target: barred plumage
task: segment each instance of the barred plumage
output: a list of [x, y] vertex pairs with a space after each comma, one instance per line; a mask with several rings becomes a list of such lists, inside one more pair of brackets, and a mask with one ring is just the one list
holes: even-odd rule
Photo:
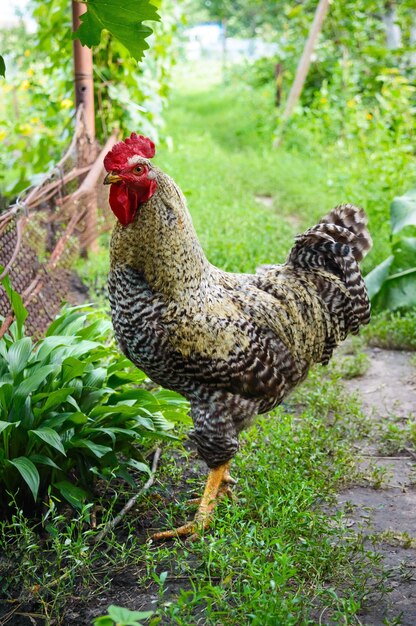
[[145, 159], [136, 158], [135, 163], [143, 163], [157, 183], [156, 192], [138, 208], [138, 213], [127, 226], [116, 225], [111, 242], [110, 301], [115, 332], [123, 352], [156, 382], [181, 393], [190, 400], [194, 429], [190, 436], [210, 468], [227, 462], [238, 450], [238, 434], [256, 414], [266, 412], [281, 402], [294, 386], [304, 378], [313, 363], [327, 363], [335, 346], [369, 320], [370, 310], [366, 289], [357, 264], [371, 246], [364, 211], [351, 205], [342, 205], [334, 209], [315, 226], [298, 237], [284, 265], [262, 267], [253, 275], [225, 273], [208, 262], [197, 239], [183, 195], [171, 179]]

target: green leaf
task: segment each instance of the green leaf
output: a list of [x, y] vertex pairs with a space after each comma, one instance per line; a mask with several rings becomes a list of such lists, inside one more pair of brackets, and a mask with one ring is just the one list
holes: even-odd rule
[[7, 429], [8, 428], [14, 426], [16, 426], [20, 423], [18, 422], [8, 422], [0, 420], [0, 433]]
[[46, 456], [41, 454], [32, 454], [29, 458], [33, 463], [48, 466], [58, 470], [61, 469], [53, 460]]
[[59, 347], [65, 346], [69, 346], [75, 342], [75, 337], [55, 336], [48, 336], [43, 339], [39, 344], [36, 354], [36, 359], [40, 361], [44, 361], [50, 354], [54, 350]]
[[114, 626], [114, 621], [108, 616], [103, 616], [96, 618], [93, 623], [93, 626]]
[[26, 379], [20, 384], [16, 390], [16, 396], [27, 396], [38, 388], [43, 385], [47, 376], [51, 373], [56, 370], [56, 365], [47, 365], [39, 368], [36, 373]]
[[35, 435], [42, 440], [63, 454], [66, 455], [63, 445], [59, 436], [56, 431], [51, 428], [47, 427], [41, 428], [29, 431], [31, 433]]
[[90, 450], [97, 458], [101, 458], [107, 453], [112, 451], [112, 448], [107, 446], [90, 441], [86, 439], [72, 439], [70, 443], [70, 448], [86, 448]]
[[129, 459], [128, 463], [126, 464], [141, 472], [147, 473], [150, 477], [151, 471], [149, 467], [149, 466], [142, 462], [137, 461], [134, 459]]
[[416, 237], [402, 237], [397, 241], [395, 242], [392, 248], [394, 259], [390, 274], [393, 274], [411, 269], [416, 268]]
[[390, 268], [394, 260], [394, 256], [392, 255], [387, 259], [377, 266], [370, 272], [364, 278], [368, 293], [371, 300], [381, 289], [390, 272]]
[[107, 370], [102, 367], [94, 367], [92, 371], [86, 373], [84, 380], [84, 384], [89, 387], [95, 388], [99, 388], [103, 386], [107, 375]]
[[8, 352], [8, 358], [9, 370], [13, 377], [14, 378], [27, 366], [28, 360], [32, 350], [32, 341], [30, 337], [26, 337], [13, 343]]
[[96, 339], [100, 337], [106, 337], [112, 328], [112, 324], [110, 320], [102, 318], [98, 320], [87, 326], [83, 328], [78, 332], [78, 336], [82, 337], [84, 339]]
[[74, 391], [75, 387], [69, 387], [67, 388], [63, 388], [56, 390], [49, 394], [47, 400], [41, 409], [42, 413], [46, 413], [47, 411], [60, 405], [67, 400], [68, 396]]
[[[12, 309], [16, 319], [17, 331], [18, 337], [16, 338], [21, 338], [23, 335], [23, 326], [24, 322], [27, 317], [28, 313], [23, 303], [22, 297], [13, 289], [11, 284], [9, 274], [2, 281], [2, 283], [9, 299]], [[0, 273], [4, 270], [4, 266], [0, 265]]]
[[136, 626], [143, 620], [150, 618], [154, 613], [153, 611], [148, 611], [144, 612], [140, 611], [132, 611], [126, 608], [113, 605], [108, 606], [108, 614], [118, 625], [123, 626]]
[[0, 404], [4, 411], [7, 411], [10, 405], [11, 401], [13, 397], [14, 389], [13, 385], [12, 385], [8, 383], [5, 383], [0, 386]]
[[36, 501], [39, 488], [40, 480], [39, 474], [37, 469], [33, 462], [29, 459], [25, 457], [20, 457], [7, 461], [16, 468], [30, 489], [32, 493], [34, 500]]
[[88, 364], [72, 356], [65, 358], [62, 364], [62, 381], [67, 382], [82, 375], [88, 365]]
[[88, 416], [83, 413], [80, 411], [75, 411], [77, 412], [73, 413], [66, 417], [65, 422], [68, 422], [72, 424], [77, 425], [84, 424], [88, 422]]
[[73, 357], [77, 358], [82, 356], [87, 355], [94, 349], [100, 346], [101, 344], [95, 341], [86, 340], [78, 341], [73, 345], [68, 347], [67, 350], [68, 357]]
[[416, 189], [412, 189], [402, 196], [395, 197], [390, 207], [391, 217], [392, 233], [396, 234], [406, 226], [412, 225], [416, 226]]
[[143, 24], [144, 20], [161, 21], [155, 6], [148, 0], [88, 0], [87, 5], [87, 12], [80, 17], [81, 24], [77, 31], [73, 34], [73, 38], [79, 38], [82, 44], [91, 47], [100, 43], [102, 29], [106, 29], [124, 46], [137, 61], [141, 60], [144, 52], [149, 46], [145, 39], [153, 32], [151, 28]]
[[53, 485], [61, 494], [74, 508], [79, 510], [82, 509], [83, 504], [88, 496], [88, 493], [84, 490], [74, 485], [68, 481], [62, 481]]
[[388, 277], [379, 293], [376, 297], [375, 303], [378, 308], [393, 310], [404, 307], [409, 307], [416, 306], [416, 268], [412, 269], [395, 274]]
[[0, 55], [0, 76], [6, 77], [5, 76], [5, 69], [6, 69], [4, 60], [3, 56]]

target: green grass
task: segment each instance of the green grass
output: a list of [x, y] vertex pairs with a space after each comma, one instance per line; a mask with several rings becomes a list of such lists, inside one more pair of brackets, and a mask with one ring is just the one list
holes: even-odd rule
[[363, 330], [363, 335], [370, 345], [387, 349], [416, 350], [416, 309], [400, 312], [385, 312], [373, 317], [371, 324]]
[[[389, 206], [392, 198], [414, 185], [416, 176], [414, 165], [399, 167], [390, 153], [377, 154], [358, 146], [354, 159], [336, 149], [336, 145], [305, 145], [288, 147], [284, 144], [276, 151], [271, 146], [275, 116], [273, 97], [268, 89], [254, 89], [241, 82], [224, 85], [214, 79], [205, 83], [189, 84], [189, 75], [185, 71], [177, 78], [177, 88], [167, 115], [166, 131], [171, 137], [170, 148], [161, 146], [157, 150], [157, 163], [175, 178], [186, 194], [198, 234], [211, 261], [227, 270], [252, 271], [258, 263], [283, 261], [292, 243], [294, 234], [311, 226], [333, 206], [343, 202], [353, 202], [366, 208], [375, 246], [363, 265], [367, 272], [390, 254]], [[271, 196], [271, 208], [266, 208], [256, 201], [255, 195]]]
[[[6, 593], [38, 603], [51, 623], [66, 624], [65, 607], [74, 594], [89, 604], [98, 593], [111, 597], [110, 579], [133, 573], [139, 585], [126, 600], [129, 605], [143, 589], [157, 597], [157, 614], [166, 624], [182, 626], [196, 624], [233, 626], [239, 623], [261, 626], [318, 624], [320, 614], [336, 623], [357, 624], [356, 614], [371, 591], [368, 580], [370, 570], [380, 592], [384, 578], [376, 556], [364, 548], [364, 541], [359, 532], [348, 528], [341, 514], [330, 511], [334, 493], [354, 475], [354, 466], [348, 445], [367, 431], [368, 425], [354, 399], [344, 397], [337, 373], [318, 368], [285, 407], [260, 420], [244, 435], [233, 473], [238, 477], [238, 504], [223, 501], [217, 509], [212, 529], [194, 543], [171, 542], [161, 545], [143, 542], [145, 537], [139, 529], [141, 520], [150, 516], [150, 526], [168, 526], [185, 518], [190, 512], [184, 505], [188, 492], [202, 489], [203, 478], [191, 475], [192, 457], [181, 448], [165, 453], [156, 488], [121, 525], [98, 545], [93, 544], [93, 532], [86, 524], [86, 514], [77, 514], [74, 519], [59, 513], [54, 506], [45, 516], [43, 540], [23, 515], [17, 514], [6, 532], [0, 533], [3, 570], [8, 567]], [[103, 498], [103, 522], [110, 517], [116, 500], [107, 493]], [[22, 567], [11, 568], [16, 558], [21, 559]], [[180, 480], [184, 472], [189, 481], [184, 484]]]

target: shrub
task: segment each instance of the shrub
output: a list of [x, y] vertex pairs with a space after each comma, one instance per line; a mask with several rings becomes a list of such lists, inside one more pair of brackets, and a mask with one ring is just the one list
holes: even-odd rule
[[187, 402], [177, 394], [167, 391], [151, 392], [139, 386], [145, 379], [145, 374], [137, 369], [111, 345], [104, 344], [111, 324], [107, 318], [84, 306], [65, 310], [50, 326], [45, 337], [35, 342], [24, 334], [23, 323], [25, 312], [20, 299], [7, 282], [7, 288], [14, 298], [16, 318], [8, 333], [0, 341], [0, 495], [3, 503], [8, 501], [7, 493], [13, 494], [16, 504], [27, 511], [42, 503], [47, 495], [62, 498], [78, 509], [92, 496], [94, 483], [98, 476], [107, 481], [117, 477], [135, 484], [128, 470], [150, 472], [142, 451], [157, 439], [173, 437], [167, 433], [173, 427], [168, 418], [184, 419]]
[[[377, 310], [394, 310], [405, 307], [416, 307], [416, 239], [415, 235], [416, 217], [416, 190], [412, 190], [402, 196], [394, 198], [390, 208], [391, 218], [391, 255], [373, 269], [365, 278], [366, 283], [373, 306]], [[413, 236], [403, 236], [403, 229]]]

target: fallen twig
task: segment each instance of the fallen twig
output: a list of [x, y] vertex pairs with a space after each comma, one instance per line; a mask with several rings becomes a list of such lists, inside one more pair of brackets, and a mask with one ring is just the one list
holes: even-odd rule
[[361, 456], [366, 458], [370, 458], [386, 460], [408, 460], [412, 458], [416, 458], [415, 457], [414, 453], [413, 456], [407, 455], [397, 456], [381, 455], [369, 454], [361, 453]]
[[100, 533], [95, 537], [94, 543], [98, 543], [109, 531], [114, 529], [139, 498], [144, 493], [152, 486], [154, 481], [157, 467], [161, 453], [161, 449], [156, 447], [151, 469], [151, 474], [148, 480], [139, 492], [135, 494], [132, 498], [131, 497], [118, 515], [106, 525]]
[[410, 455], [413, 460], [416, 460], [416, 453], [413, 449], [406, 447], [403, 449]]

